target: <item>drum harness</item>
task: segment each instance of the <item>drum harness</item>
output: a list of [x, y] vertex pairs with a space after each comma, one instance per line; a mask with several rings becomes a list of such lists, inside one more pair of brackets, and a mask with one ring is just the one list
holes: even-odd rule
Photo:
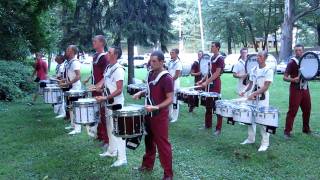
[[[146, 93], [145, 104], [148, 105], [154, 105], [154, 102], [151, 97], [150, 85], [151, 85], [155, 86], [164, 75], [169, 74], [169, 72], [165, 70], [161, 72], [160, 72], [154, 80], [149, 82], [148, 79], [149, 76], [152, 71], [149, 71], [147, 79], [148, 84], [147, 86]], [[157, 110], [157, 111], [149, 113], [148, 114], [152, 117], [158, 114], [159, 112], [159, 110]]]
[[[253, 75], [255, 78], [255, 83], [253, 88], [252, 91], [256, 91], [262, 87], [258, 86], [258, 79], [265, 77], [263, 76], [259, 76]], [[260, 98], [256, 98], [256, 102], [257, 106], [260, 100], [265, 100], [266, 96], [265, 97], [265, 93], [263, 93], [258, 97]], [[256, 74], [256, 73], [258, 66], [257, 66], [253, 68], [253, 72], [255, 72], [252, 74]], [[270, 68], [266, 69], [263, 73], [264, 76], [270, 69], [268, 69]]]
[[[174, 67], [175, 69], [178, 63], [181, 63], [181, 61], [179, 57], [178, 56], [176, 60], [170, 60], [169, 65], [172, 61], [173, 65], [170, 65], [169, 68], [171, 69], [172, 68], [173, 69]], [[173, 103], [173, 109], [177, 109], [177, 105], [178, 101], [176, 97], [176, 101], [177, 102]], [[176, 93], [173, 95], [176, 96]], [[180, 74], [181, 76], [181, 73]]]

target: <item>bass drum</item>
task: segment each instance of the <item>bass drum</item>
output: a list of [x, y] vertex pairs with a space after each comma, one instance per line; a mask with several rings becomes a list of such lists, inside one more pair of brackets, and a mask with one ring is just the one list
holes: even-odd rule
[[200, 69], [202, 76], [206, 76], [207, 75], [209, 66], [208, 65], [210, 61], [211, 57], [209, 54], [204, 54], [201, 60], [200, 61]]
[[[249, 54], [248, 57], [247, 62], [246, 60], [245, 67], [246, 73], [250, 73], [252, 69], [256, 66], [258, 66], [257, 58], [257, 54]], [[277, 67], [277, 61], [273, 55], [269, 54], [268, 55], [266, 62], [266, 65], [273, 70], [274, 73], [276, 73]]]
[[302, 57], [300, 60], [299, 64], [300, 68], [300, 72], [303, 79], [308, 80], [320, 80], [320, 63], [319, 58], [317, 54], [313, 52], [306, 52]]

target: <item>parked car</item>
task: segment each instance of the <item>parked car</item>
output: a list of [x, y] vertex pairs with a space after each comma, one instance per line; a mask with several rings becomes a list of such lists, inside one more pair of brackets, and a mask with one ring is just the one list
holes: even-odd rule
[[[144, 58], [146, 57], [142, 56], [138, 55], [140, 56], [134, 56], [133, 58], [134, 62], [134, 66], [138, 68], [141, 68], [146, 67], [146, 66], [148, 63], [149, 58]], [[120, 64], [126, 67], [128, 66], [128, 58], [125, 58], [125, 56], [121, 58], [118, 61]]]
[[227, 55], [224, 60], [225, 63], [224, 72], [232, 72], [233, 68], [234, 65], [238, 62], [240, 55], [241, 54], [229, 54], [231, 55]]

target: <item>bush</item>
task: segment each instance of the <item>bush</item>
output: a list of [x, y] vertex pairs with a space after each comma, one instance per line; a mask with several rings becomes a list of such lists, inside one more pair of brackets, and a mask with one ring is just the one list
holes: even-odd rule
[[21, 62], [7, 61], [0, 60], [0, 100], [12, 101], [18, 98], [20, 98], [26, 95], [26, 93], [30, 92], [34, 89], [35, 83], [30, 83], [28, 80], [30, 77], [32, 73], [32, 67], [27, 65], [25, 65]]

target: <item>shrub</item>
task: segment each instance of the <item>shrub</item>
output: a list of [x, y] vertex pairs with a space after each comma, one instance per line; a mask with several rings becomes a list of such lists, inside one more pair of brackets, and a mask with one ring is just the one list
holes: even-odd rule
[[32, 73], [32, 67], [27, 65], [25, 65], [21, 62], [7, 61], [0, 60], [0, 100], [4, 100], [11, 101], [22, 97], [26, 95], [26, 93], [30, 92], [34, 89], [35, 83], [30, 83], [29, 79]]

